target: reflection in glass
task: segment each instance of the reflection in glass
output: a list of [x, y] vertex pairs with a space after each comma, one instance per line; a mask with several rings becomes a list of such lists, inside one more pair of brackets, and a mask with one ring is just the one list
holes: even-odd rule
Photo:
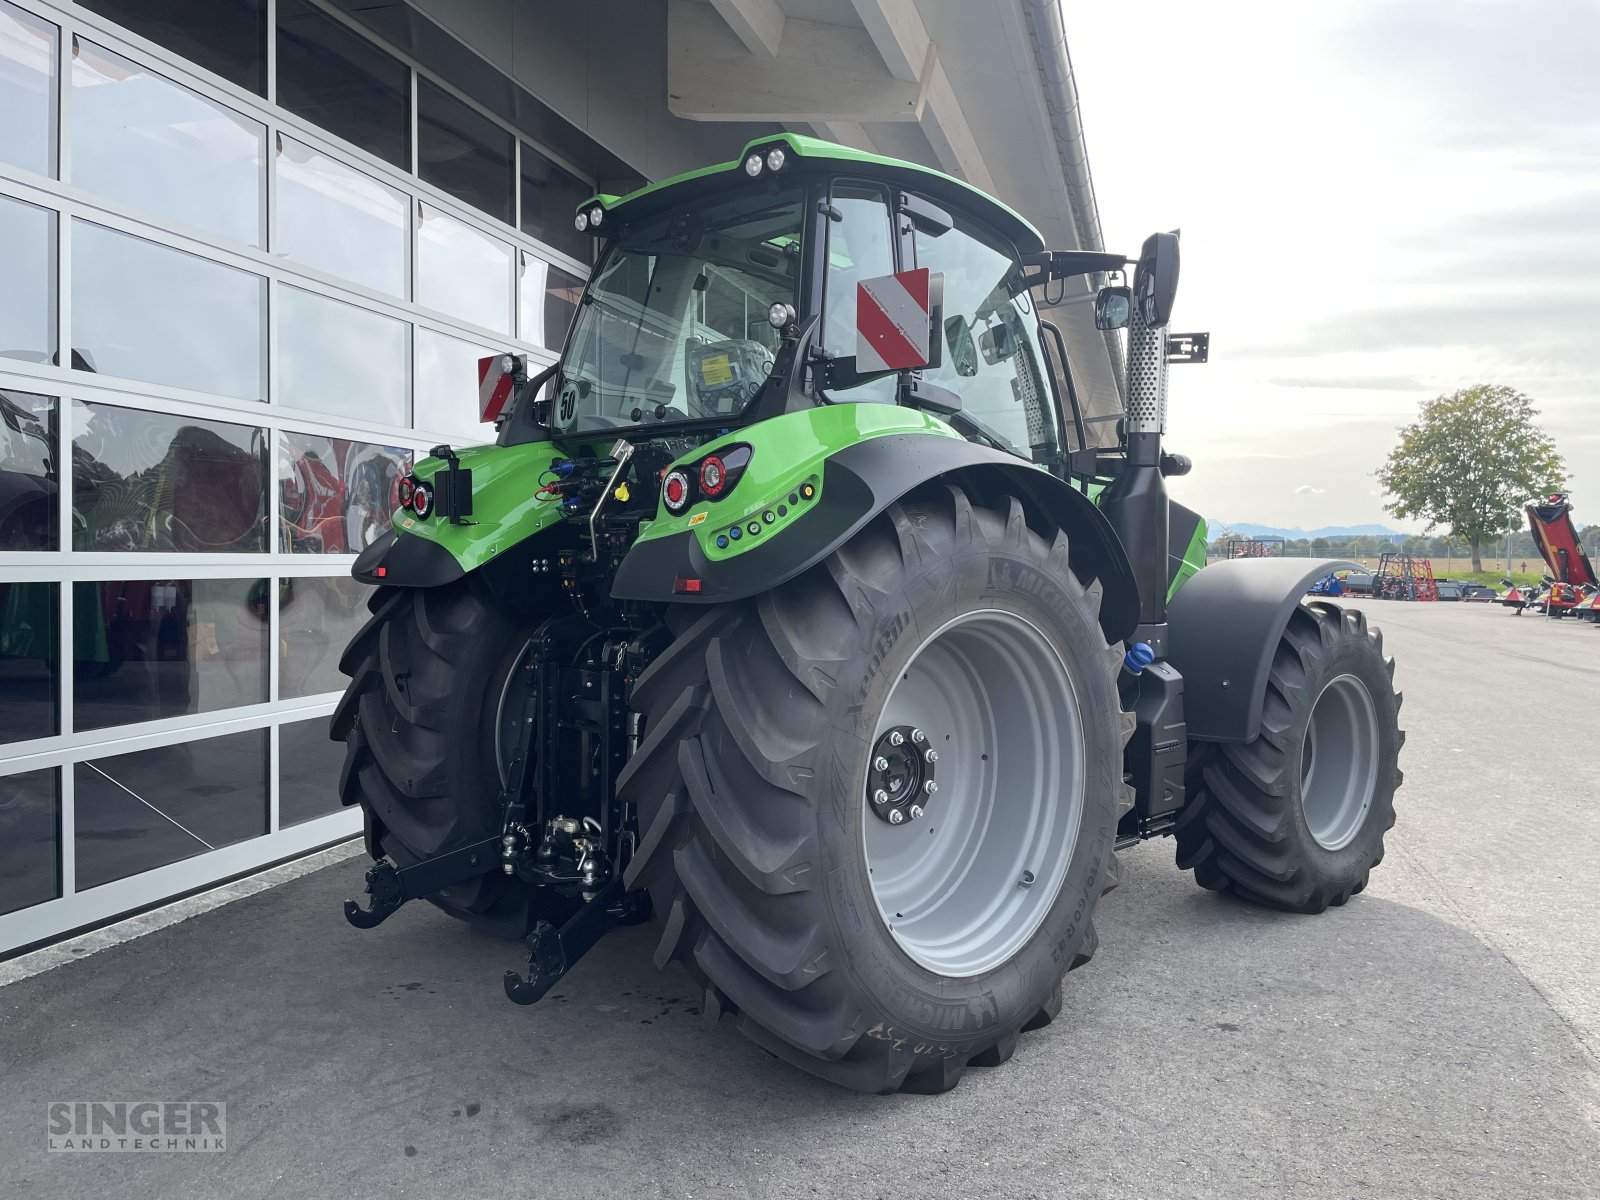
[[389, 528], [392, 514], [398, 506], [397, 483], [411, 465], [411, 452], [405, 448], [380, 446], [311, 434], [286, 431], [280, 435], [278, 469], [281, 503], [281, 549], [290, 552], [321, 553], [354, 553], [362, 550]]
[[53, 736], [60, 732], [57, 682], [59, 655], [58, 585], [52, 582], [18, 583], [0, 582], [0, 744]]
[[343, 691], [348, 681], [337, 667], [344, 649], [368, 618], [367, 604], [373, 590], [347, 576], [322, 577], [284, 578], [280, 584], [279, 637], [279, 699], [289, 699]]
[[276, 173], [277, 189], [275, 253], [309, 266], [405, 299], [406, 293], [407, 198], [403, 193], [308, 146], [279, 134], [276, 139]]
[[56, 398], [17, 391], [0, 391], [0, 551], [56, 550], [58, 543], [59, 474], [57, 469], [59, 436], [58, 411]]
[[261, 244], [263, 192], [264, 126], [92, 43], [75, 38], [71, 72], [71, 184], [255, 247]]
[[60, 808], [58, 772], [53, 768], [0, 776], [0, 916], [61, 896], [60, 848]]
[[0, 161], [42, 174], [53, 175], [56, 143], [56, 112], [54, 78], [58, 27], [46, 22], [4, 0], [0, 2], [0, 86]]
[[421, 178], [507, 224], [514, 224], [514, 139], [508, 131], [427, 79], [419, 79], [417, 114], [418, 173]]
[[74, 550], [108, 551], [261, 552], [267, 550], [266, 433], [258, 428], [74, 401], [75, 435], [72, 452]]
[[265, 71], [266, 0], [159, 0], [78, 0], [84, 7], [99, 13], [168, 50], [257, 94], [264, 94]]
[[329, 739], [327, 718], [287, 723], [279, 728], [279, 829], [343, 810], [340, 801], [338, 783], [344, 758], [344, 746]]
[[493, 440], [493, 426], [478, 421], [480, 410], [477, 389], [477, 360], [496, 352], [495, 348], [485, 348], [418, 326], [414, 334], [415, 363], [414, 427], [465, 436], [471, 445]]
[[75, 861], [77, 886], [80, 891], [264, 834], [267, 830], [267, 731], [256, 730], [79, 763], [75, 769]]
[[[13, 358], [36, 362], [51, 362], [56, 351], [55, 288], [56, 214], [48, 209], [0, 196], [0, 262], [4, 280], [0, 285], [0, 358]], [[0, 127], [7, 119], [0, 111]]]
[[420, 202], [418, 206], [417, 303], [505, 334], [511, 333], [510, 292], [511, 246]]
[[277, 34], [276, 103], [320, 127], [408, 172], [411, 168], [410, 131], [410, 68], [304, 0], [278, 0], [276, 7]]
[[583, 290], [584, 280], [549, 264], [526, 252], [522, 252], [519, 286], [520, 338], [558, 351], [567, 333]]
[[74, 366], [102, 373], [249, 400], [261, 400], [264, 394], [265, 280], [255, 275], [79, 220], [73, 222], [72, 293]]
[[524, 142], [521, 147], [521, 228], [523, 232], [587, 264], [592, 258], [593, 238], [575, 229], [574, 216], [577, 206], [595, 193], [594, 187], [557, 164]]
[[163, 580], [75, 582], [75, 682], [73, 712], [74, 728], [79, 731], [261, 703], [267, 699], [267, 581], [258, 579]]
[[405, 322], [286, 285], [278, 289], [278, 362], [280, 374], [278, 400], [282, 405], [361, 420], [403, 425], [406, 419], [408, 326]]

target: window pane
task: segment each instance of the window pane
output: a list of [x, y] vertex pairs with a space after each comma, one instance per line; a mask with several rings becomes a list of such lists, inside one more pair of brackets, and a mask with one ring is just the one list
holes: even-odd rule
[[75, 652], [74, 727], [79, 731], [219, 710], [267, 701], [268, 627], [266, 605], [268, 582], [258, 579], [167, 579], [75, 583]]
[[53, 736], [60, 732], [57, 681], [59, 654], [58, 585], [54, 583], [0, 583], [0, 744]]
[[396, 59], [303, 0], [277, 0], [277, 101], [281, 106], [403, 170], [411, 170], [410, 133], [410, 70]]
[[[36, 362], [53, 362], [56, 351], [55, 287], [56, 214], [50, 210], [0, 196], [0, 263], [4, 264], [4, 283], [0, 287], [0, 358], [13, 358]], [[0, 128], [6, 119], [0, 116]]]
[[418, 326], [414, 337], [416, 357], [414, 427], [465, 437], [471, 445], [493, 440], [493, 426], [478, 421], [477, 359], [498, 352], [493, 348], [485, 348]]
[[278, 400], [283, 405], [362, 420], [404, 425], [406, 418], [407, 380], [407, 323], [287, 285], [280, 287], [278, 337], [280, 381]]
[[1029, 456], [1032, 447], [1056, 447], [1057, 437], [1053, 398], [1042, 372], [1037, 323], [1030, 295], [1019, 286], [1020, 270], [1001, 241], [973, 226], [964, 216], [957, 216], [955, 228], [936, 238], [916, 234], [918, 265], [944, 274], [942, 338], [944, 342], [941, 366], [923, 372], [924, 379], [959, 394], [963, 412], [986, 427], [1018, 453]]
[[54, 768], [19, 773], [0, 777], [0, 914], [12, 912], [61, 896], [60, 853], [60, 808], [58, 774]]
[[279, 729], [279, 827], [283, 828], [342, 810], [338, 790], [338, 782], [344, 759], [344, 746], [329, 739], [327, 717], [287, 723]]
[[0, 551], [54, 550], [58, 547], [59, 443], [58, 408], [56, 398], [15, 391], [0, 391]]
[[264, 834], [267, 830], [267, 732], [259, 730], [190, 742], [80, 763], [75, 766], [76, 880], [80, 891]]
[[55, 174], [56, 120], [54, 76], [58, 28], [2, 0], [0, 0], [0, 114], [0, 160], [47, 176]]
[[388, 529], [397, 504], [396, 485], [413, 460], [410, 450], [400, 447], [380, 446], [304, 433], [284, 432], [279, 437], [279, 466], [282, 549], [289, 552], [322, 553], [359, 552]]
[[510, 289], [512, 247], [419, 201], [418, 205], [417, 300], [420, 304], [505, 334], [511, 333]]
[[577, 205], [594, 194], [594, 187], [556, 164], [524, 142], [521, 147], [521, 229], [527, 234], [586, 263], [592, 261], [593, 241], [590, 236], [575, 229], [574, 220]]
[[559, 351], [582, 293], [585, 281], [522, 251], [519, 290], [521, 338]]
[[406, 298], [407, 197], [402, 193], [310, 147], [279, 135], [276, 140], [277, 205], [274, 253], [401, 298]]
[[420, 79], [418, 97], [418, 174], [422, 179], [508, 224], [516, 223], [512, 208], [514, 192], [513, 136], [491, 120], [426, 79]]
[[263, 429], [74, 401], [75, 436], [73, 450], [74, 549], [104, 551], [264, 552], [267, 548], [266, 435]]
[[[826, 349], [834, 355], [853, 359], [856, 353], [856, 286], [863, 280], [893, 273], [895, 264], [886, 197], [875, 188], [842, 184], [835, 186], [831, 202], [844, 219], [829, 224], [828, 266], [823, 297], [823, 339]], [[892, 375], [847, 390], [830, 388], [830, 395], [845, 401], [893, 401], [899, 381]]]
[[373, 589], [347, 576], [284, 579], [280, 588], [279, 699], [289, 699], [342, 691], [349, 681], [337, 668], [345, 647], [370, 616], [366, 605]]
[[253, 246], [261, 245], [263, 193], [264, 126], [88, 41], [75, 40], [72, 65], [72, 130], [70, 182], [138, 208]]
[[251, 91], [264, 95], [266, 18], [266, 0], [164, 0], [154, 4], [147, 0], [78, 0], [84, 7], [99, 13], [168, 50]]
[[247, 400], [264, 398], [264, 278], [82, 221], [74, 221], [72, 279], [74, 367]]

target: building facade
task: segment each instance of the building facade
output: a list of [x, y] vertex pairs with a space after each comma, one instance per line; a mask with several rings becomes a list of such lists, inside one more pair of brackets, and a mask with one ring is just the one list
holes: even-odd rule
[[[551, 362], [590, 264], [591, 242], [570, 225], [577, 200], [726, 157], [747, 138], [785, 126], [931, 162], [1007, 194], [1006, 171], [1039, 157], [1038, 139], [984, 154], [962, 112], [961, 56], [916, 55], [916, 39], [962, 6], [768, 0], [620, 0], [563, 6], [479, 0], [342, 4], [327, 0], [0, 0], [0, 648], [0, 955], [354, 835], [360, 817], [337, 806], [341, 748], [325, 730], [342, 685], [339, 652], [365, 619], [366, 590], [347, 576], [353, 556], [386, 526], [397, 475], [432, 444], [479, 441], [475, 359], [508, 347]], [[874, 55], [881, 78], [838, 111], [795, 112], [739, 89], [769, 71], [816, 72], [806, 53]], [[1050, 166], [1029, 214], [1070, 249], [1088, 239], [1061, 170]], [[1019, 2], [1001, 50], [1039, 33]], [[680, 111], [697, 97], [737, 98], [724, 112]], [[909, 123], [897, 110], [911, 58], [909, 90], [921, 96]], [[1050, 127], [1045, 79], [1024, 80]], [[721, 61], [728, 73], [707, 83], [703, 64]]]

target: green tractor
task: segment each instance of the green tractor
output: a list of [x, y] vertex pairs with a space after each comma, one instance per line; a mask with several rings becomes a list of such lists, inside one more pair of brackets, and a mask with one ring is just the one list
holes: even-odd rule
[[[971, 1065], [996, 1066], [1060, 1011], [1063, 976], [1095, 953], [1094, 906], [1118, 881], [1116, 849], [1168, 834], [1200, 886], [1296, 912], [1317, 913], [1363, 890], [1392, 821], [1400, 743], [1391, 662], [1359, 613], [1304, 594], [1338, 562], [1266, 559], [1205, 564], [1202, 522], [1167, 496], [1164, 479], [1190, 465], [1162, 448], [1168, 362], [1195, 358], [1205, 339], [1166, 333], [1179, 270], [1176, 235], [1154, 234], [1139, 255], [1053, 251], [1019, 214], [962, 182], [915, 165], [784, 133], [750, 143], [735, 160], [579, 207], [575, 223], [598, 239], [596, 262], [558, 362], [532, 375], [518, 355], [479, 364], [495, 445], [436, 449], [402, 481], [394, 528], [356, 560], [373, 612], [341, 663], [351, 681], [331, 728], [347, 746], [341, 797], [365, 815], [367, 902], [345, 904], [351, 923], [370, 928], [413, 897], [529, 945], [528, 968], [505, 973], [509, 998], [534, 1003], [612, 926], [657, 919], [656, 965], [677, 962], [704, 990], [706, 1004], [778, 1058], [850, 1089], [944, 1091]], [[1051, 310], [1075, 279], [1100, 328], [1126, 327], [1127, 395], [1080, 397]], [[1091, 289], [1134, 264], [1133, 285]]]

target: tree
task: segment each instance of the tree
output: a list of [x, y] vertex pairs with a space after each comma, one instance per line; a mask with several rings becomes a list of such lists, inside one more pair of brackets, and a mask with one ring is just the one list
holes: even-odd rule
[[1537, 412], [1530, 398], [1512, 388], [1498, 385], [1478, 385], [1423, 403], [1418, 420], [1402, 429], [1396, 446], [1376, 475], [1385, 492], [1393, 498], [1384, 507], [1398, 518], [1425, 520], [1427, 533], [1442, 525], [1450, 536], [1468, 543], [1474, 572], [1482, 570], [1480, 549], [1520, 521], [1523, 503], [1563, 489], [1566, 468], [1551, 439], [1533, 422]]
[[1327, 538], [1320, 536], [1313, 539], [1310, 544], [1310, 548], [1313, 555], [1317, 557], [1321, 557], [1326, 556], [1329, 552], [1330, 547]]

